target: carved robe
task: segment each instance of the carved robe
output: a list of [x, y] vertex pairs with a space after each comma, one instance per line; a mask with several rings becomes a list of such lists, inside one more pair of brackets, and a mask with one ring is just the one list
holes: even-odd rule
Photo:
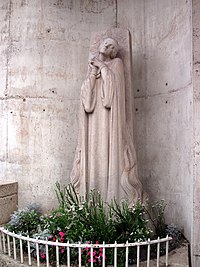
[[126, 198], [131, 204], [142, 198], [141, 184], [138, 179], [137, 174], [136, 153], [126, 124], [125, 105], [125, 80], [122, 59], [116, 58], [104, 63], [108, 66], [101, 69], [100, 77], [96, 78], [95, 87], [92, 86], [92, 74], [88, 74], [87, 79], [82, 83], [81, 94], [80, 124], [78, 145], [76, 151], [71, 177], [71, 181], [80, 195], [83, 195], [91, 189], [95, 188], [100, 192], [104, 200], [108, 202], [115, 197], [118, 202]]

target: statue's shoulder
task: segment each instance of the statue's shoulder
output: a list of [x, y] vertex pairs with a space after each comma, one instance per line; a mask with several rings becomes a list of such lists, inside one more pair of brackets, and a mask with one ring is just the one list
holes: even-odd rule
[[121, 58], [114, 58], [113, 61], [114, 64], [121, 66], [123, 66], [123, 62]]
[[112, 60], [117, 63], [123, 64], [122, 59], [117, 57]]

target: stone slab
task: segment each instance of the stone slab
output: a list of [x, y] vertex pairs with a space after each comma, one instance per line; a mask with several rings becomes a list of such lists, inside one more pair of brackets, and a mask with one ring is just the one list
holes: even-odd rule
[[3, 224], [8, 222], [10, 218], [10, 215], [17, 209], [18, 199], [18, 186], [17, 182], [4, 182], [0, 181], [0, 224]]
[[1, 198], [13, 195], [15, 194], [16, 195], [18, 191], [18, 186], [17, 182], [1, 181], [0, 179], [0, 198]]
[[117, 24], [119, 28], [123, 28], [129, 30], [131, 34], [132, 54], [132, 80], [134, 95], [136, 98], [145, 96], [146, 92], [146, 79], [145, 81], [146, 72], [145, 63], [146, 65], [145, 52], [145, 33], [144, 29], [145, 21], [145, 16], [144, 12], [145, 8], [145, 0], [124, 0], [117, 2]]
[[170, 92], [172, 90], [179, 90], [192, 82], [191, 69], [192, 56], [191, 55], [192, 50], [191, 41], [192, 36], [191, 25], [191, 1], [185, 1], [179, 0], [175, 1], [171, 0], [164, 1], [148, 0], [145, 7], [145, 23], [146, 51], [146, 66], [147, 82], [148, 90], [147, 88], [148, 95], [153, 95]]

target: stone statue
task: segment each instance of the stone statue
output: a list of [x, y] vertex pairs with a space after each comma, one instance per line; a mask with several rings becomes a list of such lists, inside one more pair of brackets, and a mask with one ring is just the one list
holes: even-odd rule
[[137, 165], [136, 154], [131, 134], [127, 125], [125, 103], [125, 80], [123, 64], [122, 60], [117, 57], [119, 47], [117, 41], [112, 38], [105, 38], [101, 43], [98, 50], [97, 56], [89, 60], [87, 76], [81, 87], [81, 97], [79, 136], [71, 177], [71, 181], [80, 195], [83, 195], [91, 189], [99, 190], [105, 202], [108, 202], [114, 198], [118, 201], [126, 199], [130, 205], [143, 198], [142, 193], [142, 187], [137, 174]]

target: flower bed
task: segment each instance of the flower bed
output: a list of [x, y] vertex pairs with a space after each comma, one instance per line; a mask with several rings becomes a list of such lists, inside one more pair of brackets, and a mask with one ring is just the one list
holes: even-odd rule
[[[164, 222], [164, 213], [165, 205], [163, 201], [158, 202], [147, 209], [145, 205], [139, 202], [129, 208], [127, 201], [119, 204], [114, 200], [106, 205], [97, 191], [93, 190], [83, 198], [79, 198], [73, 187], [69, 185], [62, 190], [58, 183], [56, 192], [59, 202], [59, 207], [50, 214], [46, 215], [41, 214], [37, 205], [29, 205], [26, 209], [19, 210], [12, 215], [10, 221], [7, 225], [8, 231], [13, 232], [18, 235], [24, 236], [18, 244], [21, 249], [37, 259], [37, 261], [44, 262], [49, 261], [52, 266], [57, 266], [58, 259], [61, 264], [68, 262], [70, 257], [70, 264], [75, 265], [91, 265], [102, 266], [103, 261], [105, 265], [114, 265], [117, 260], [119, 266], [124, 264], [128, 257], [128, 263], [136, 263], [138, 256], [140, 261], [148, 259], [148, 255], [153, 257], [157, 257], [158, 249], [160, 254], [166, 253], [166, 242], [157, 241], [159, 235], [162, 241], [168, 233], [173, 236], [172, 244], [176, 244], [180, 241], [181, 235], [179, 230], [174, 227], [168, 228]], [[156, 239], [151, 245], [151, 251], [148, 251], [150, 242], [150, 238]], [[103, 258], [104, 245], [108, 243], [106, 253]], [[133, 245], [127, 245], [128, 249], [128, 256], [125, 244], [135, 244]], [[33, 239], [29, 240], [25, 239], [30, 237]], [[143, 242], [147, 243], [144, 247]], [[47, 244], [48, 246], [48, 255], [47, 252]], [[70, 255], [68, 250], [70, 247]]]

